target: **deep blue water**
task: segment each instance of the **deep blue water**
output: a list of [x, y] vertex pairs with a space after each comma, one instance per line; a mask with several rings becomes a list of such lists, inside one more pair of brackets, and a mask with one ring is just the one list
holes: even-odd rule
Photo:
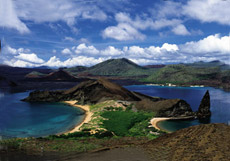
[[62, 103], [31, 103], [19, 101], [28, 96], [30, 92], [18, 93], [14, 93], [12, 94], [4, 92], [4, 93], [0, 91], [0, 137], [6, 138], [17, 137], [37, 137], [44, 136], [61, 133], [66, 131], [72, 128], [83, 120], [84, 114], [82, 110], [77, 108], [72, 107]]
[[[127, 89], [145, 94], [151, 96], [156, 96], [166, 98], [178, 98], [186, 100], [191, 106], [193, 110], [193, 111], [197, 111], [201, 100], [207, 90], [209, 90], [210, 94], [211, 102], [211, 109], [212, 115], [210, 121], [210, 123], [230, 123], [230, 92], [226, 92], [220, 89], [217, 89], [209, 87], [170, 87], [160, 86], [138, 85], [134, 85], [132, 86], [126, 86]], [[179, 129], [188, 127], [193, 125], [197, 125], [201, 123], [197, 120], [192, 120], [194, 121], [163, 121], [158, 124], [160, 127], [169, 131], [175, 131]]]

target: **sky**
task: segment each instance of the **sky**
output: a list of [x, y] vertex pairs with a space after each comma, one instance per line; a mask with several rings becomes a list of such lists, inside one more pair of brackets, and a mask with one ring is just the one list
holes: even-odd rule
[[0, 64], [21, 67], [30, 67], [47, 66], [56, 68], [61, 67], [86, 66], [91, 66], [106, 60], [114, 58], [127, 58], [140, 65], [161, 64], [190, 63], [200, 61], [210, 61], [219, 60], [230, 65], [230, 0], [123, 0], [0, 0], [0, 36], [2, 43], [2, 51], [0, 55]]

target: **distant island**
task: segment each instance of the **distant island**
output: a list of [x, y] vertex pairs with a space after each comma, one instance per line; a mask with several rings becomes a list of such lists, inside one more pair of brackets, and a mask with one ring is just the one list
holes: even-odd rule
[[[69, 68], [51, 69], [47, 67], [35, 68], [23, 68], [13, 67], [2, 65], [0, 67], [0, 76], [18, 85], [16, 90], [39, 89], [54, 89], [58, 87], [53, 85], [51, 82], [57, 82], [59, 88], [69, 88], [75, 84], [72, 82], [80, 82], [86, 80], [92, 79], [94, 80], [100, 77], [105, 77], [110, 80], [121, 85], [144, 84], [154, 84], [184, 86], [207, 86], [221, 88], [225, 90], [230, 90], [230, 66], [219, 61], [205, 62], [197, 62], [188, 64], [156, 65], [140, 66], [129, 60], [124, 58], [119, 59], [111, 59], [95, 65], [90, 67], [78, 66]], [[0, 82], [0, 87], [4, 87], [3, 84], [2, 86]], [[5, 80], [0, 80], [2, 82]], [[35, 82], [40, 82], [39, 84]]]

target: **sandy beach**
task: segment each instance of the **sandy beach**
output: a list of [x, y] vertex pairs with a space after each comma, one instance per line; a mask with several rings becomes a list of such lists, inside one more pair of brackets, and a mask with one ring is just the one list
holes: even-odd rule
[[169, 120], [171, 118], [154, 118], [150, 121], [153, 127], [159, 130], [162, 130], [156, 125], [161, 121]]
[[66, 103], [70, 105], [75, 107], [80, 108], [85, 111], [85, 115], [84, 119], [81, 123], [76, 125], [74, 128], [69, 131], [65, 132], [65, 134], [72, 133], [78, 131], [80, 131], [80, 127], [85, 123], [88, 123], [91, 119], [93, 114], [94, 113], [90, 112], [90, 108], [89, 105], [76, 105], [77, 101], [64, 101], [64, 103]]

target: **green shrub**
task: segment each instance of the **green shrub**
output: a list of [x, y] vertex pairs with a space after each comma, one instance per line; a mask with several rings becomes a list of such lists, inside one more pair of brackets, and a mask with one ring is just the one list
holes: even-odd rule
[[150, 120], [151, 116], [152, 117], [154, 116], [150, 114], [152, 113], [137, 112], [129, 111], [105, 111], [101, 116], [107, 119], [103, 120], [103, 125], [106, 129], [115, 133], [115, 135], [120, 136], [127, 136], [129, 133], [129, 129], [131, 129], [136, 123], [141, 122], [144, 120]]

